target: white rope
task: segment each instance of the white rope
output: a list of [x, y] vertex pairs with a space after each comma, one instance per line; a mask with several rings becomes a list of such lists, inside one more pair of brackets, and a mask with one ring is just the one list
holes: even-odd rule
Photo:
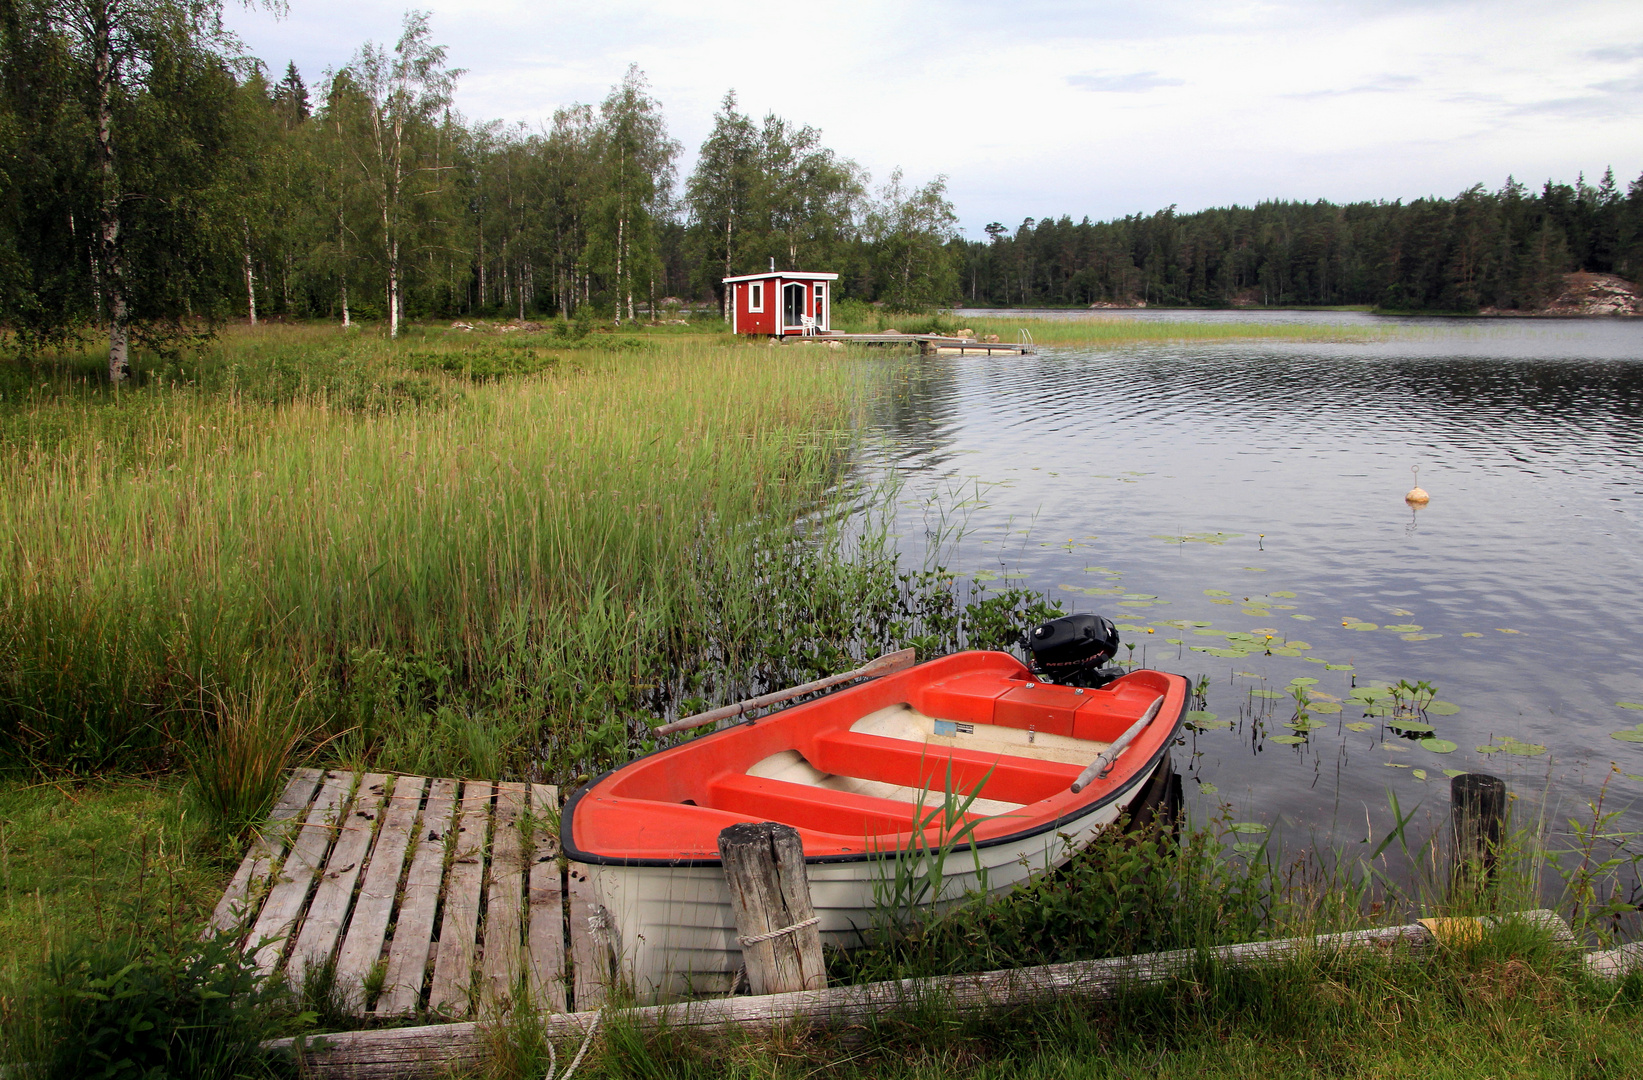
[[742, 946], [746, 947], [792, 933], [816, 924], [820, 921], [819, 916], [814, 916], [806, 920], [761, 935], [742, 937], [738, 939]]
[[[603, 1006], [597, 1012], [577, 1053], [560, 1080], [570, 1080], [586, 1054], [602, 1019]], [[557, 1069], [557, 1055], [553, 1044], [550, 1039], [547, 1044], [550, 1058], [550, 1066], [543, 1080], [554, 1080]]]

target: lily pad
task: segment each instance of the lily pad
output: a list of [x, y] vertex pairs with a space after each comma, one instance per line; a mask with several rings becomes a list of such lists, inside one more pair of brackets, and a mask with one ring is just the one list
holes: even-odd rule
[[1266, 595], [1276, 598], [1290, 599], [1295, 598], [1297, 594], [1291, 591], [1284, 591], [1280, 590], [1271, 592]]
[[1165, 638], [1166, 643], [1180, 645], [1184, 644], [1184, 640], [1179, 638]]
[[1643, 723], [1634, 728], [1611, 733], [1611, 738], [1619, 741], [1631, 743], [1643, 743]]
[[1384, 762], [1383, 764], [1389, 767], [1407, 768], [1411, 768], [1410, 764], [1398, 762]]
[[1298, 720], [1287, 723], [1283, 725], [1298, 732], [1305, 732], [1324, 728], [1326, 725], [1309, 718], [1304, 720]]
[[1271, 736], [1270, 741], [1276, 744], [1287, 745], [1296, 745], [1307, 741], [1304, 736], [1296, 735]]
[[1232, 823], [1229, 827], [1231, 831], [1241, 834], [1263, 834], [1269, 831], [1267, 826], [1261, 823], [1249, 822], [1240, 822], [1236, 823]]
[[1311, 677], [1295, 677], [1290, 680], [1290, 685], [1309, 686], [1316, 685], [1319, 680]]
[[1284, 647], [1278, 647], [1271, 650], [1272, 655], [1290, 657], [1300, 657], [1305, 655], [1298, 650], [1286, 646]]
[[1373, 729], [1376, 725], [1372, 723], [1363, 721], [1355, 721], [1344, 724], [1347, 729], [1357, 732], [1364, 732]]
[[1460, 635], [1464, 638], [1480, 638], [1484, 636], [1478, 632], [1464, 632]]
[[1446, 777], [1452, 778], [1463, 775], [1465, 774], [1465, 770], [1453, 769], [1444, 769], [1443, 772]]
[[1224, 658], [1243, 658], [1249, 655], [1249, 652], [1243, 649], [1231, 648], [1207, 647], [1199, 650], [1211, 655]]
[[1618, 702], [1614, 703], [1620, 708], [1634, 710], [1643, 710], [1643, 704], [1632, 702]]
[[1259, 843], [1249, 842], [1240, 842], [1232, 845], [1233, 851], [1247, 856], [1259, 853], [1264, 845]]
[[1144, 608], [1154, 606], [1153, 601], [1131, 600], [1123, 600], [1116, 602], [1116, 606], [1136, 608]]
[[1544, 745], [1522, 742], [1511, 736], [1507, 736], [1500, 739], [1497, 744], [1477, 747], [1479, 753], [1490, 754], [1503, 752], [1515, 756], [1531, 757], [1545, 754], [1548, 748]]
[[1422, 748], [1434, 753], [1444, 754], [1451, 753], [1458, 749], [1458, 745], [1453, 741], [1432, 737], [1418, 741]]
[[1349, 671], [1354, 670], [1354, 666], [1351, 664], [1326, 663], [1326, 670], [1343, 671]]
[[1248, 566], [1240, 568], [1246, 571], [1262, 573], [1269, 572], [1264, 568]]
[[1218, 717], [1216, 713], [1200, 710], [1194, 710], [1186, 712], [1184, 718], [1187, 722], [1194, 723], [1202, 723], [1211, 721], [1215, 721]]
[[1419, 734], [1430, 734], [1436, 729], [1429, 723], [1407, 720], [1396, 719], [1390, 722], [1389, 726], [1403, 732]]
[[1198, 628], [1193, 631], [1196, 635], [1202, 636], [1219, 637], [1227, 637], [1227, 632], [1209, 629]]
[[1314, 621], [1316, 617], [1304, 614], [1294, 614], [1290, 616], [1292, 619], [1304, 621]]
[[1159, 598], [1156, 594], [1124, 593], [1122, 599], [1131, 601], [1148, 600], [1155, 600]]
[[1418, 779], [1424, 781], [1428, 779], [1428, 773], [1423, 769], [1416, 768], [1412, 771], [1412, 775]]
[[1304, 641], [1296, 640], [1286, 641], [1286, 647], [1299, 650], [1308, 650], [1312, 649], [1312, 645]]
[[1206, 596], [1221, 597], [1225, 597], [1231, 595], [1228, 591], [1219, 589], [1207, 589], [1203, 591]]
[[1417, 642], [1431, 640], [1442, 637], [1442, 634], [1416, 633], [1407, 633], [1400, 635], [1402, 640], [1413, 642]]
[[1288, 697], [1286, 693], [1278, 690], [1262, 689], [1252, 691], [1253, 696], [1274, 699], [1280, 699]]
[[1346, 624], [1345, 628], [1356, 631], [1374, 631], [1379, 629], [1378, 624], [1363, 622]]
[[1206, 794], [1214, 794], [1218, 792], [1218, 788], [1215, 784], [1208, 782], [1200, 782], [1200, 791]]
[[1519, 634], [1522, 632], [1516, 629], [1496, 628], [1499, 632], [1507, 634]]
[[1386, 630], [1401, 633], [1415, 633], [1424, 629], [1420, 624], [1387, 624], [1382, 628]]
[[1439, 700], [1433, 700], [1424, 707], [1424, 711], [1433, 715], [1452, 715], [1460, 712], [1460, 706], [1450, 702]]
[[1336, 714], [1342, 712], [1342, 706], [1339, 702], [1321, 701], [1315, 701], [1309, 703], [1308, 708], [1315, 712], [1326, 714]]

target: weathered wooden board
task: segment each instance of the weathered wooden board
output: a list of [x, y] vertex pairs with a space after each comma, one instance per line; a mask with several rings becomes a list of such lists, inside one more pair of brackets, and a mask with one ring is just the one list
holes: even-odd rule
[[552, 786], [532, 785], [532, 810], [534, 826], [529, 881], [529, 904], [528, 951], [531, 963], [531, 1000], [539, 1010], [562, 1013], [568, 1008], [565, 980], [565, 914], [564, 873], [559, 861], [558, 822], [558, 789]]
[[429, 1011], [454, 1016], [464, 1015], [470, 1008], [477, 946], [477, 935], [484, 875], [493, 786], [487, 782], [465, 781], [455, 839], [455, 850], [446, 876], [438, 942], [428, 1004]]
[[339, 820], [334, 842], [287, 962], [286, 979], [295, 988], [300, 989], [307, 970], [328, 964], [332, 958], [354, 899], [354, 888], [373, 842], [389, 777], [378, 773], [367, 773], [360, 778], [358, 790], [346, 815]]
[[380, 1017], [399, 1016], [414, 1012], [419, 1001], [431, 955], [431, 947], [448, 845], [455, 843], [452, 826], [459, 782], [447, 779], [436, 779], [430, 785], [428, 799], [413, 841], [415, 846], [389, 951], [383, 989], [372, 1011]]
[[364, 1010], [363, 985], [380, 960], [405, 863], [405, 857], [413, 837], [427, 781], [421, 777], [399, 776], [393, 780], [386, 808], [336, 964], [335, 986], [355, 1003], [355, 1012]]
[[521, 828], [528, 809], [529, 785], [522, 783], [499, 783], [497, 792], [490, 856], [481, 960], [485, 991], [499, 1007], [511, 1002], [518, 979], [524, 970], [522, 919], [525, 867]]
[[214, 911], [209, 927], [211, 931], [225, 932], [234, 928], [254, 912], [261, 901], [260, 893], [287, 848], [291, 822], [303, 815], [320, 784], [323, 774], [320, 769], [301, 768], [293, 770], [291, 778]]
[[[642, 1027], [665, 1025], [671, 1029], [734, 1030], [753, 1033], [801, 1025], [854, 1027], [888, 1010], [911, 1007], [934, 998], [953, 1011], [970, 1012], [1057, 1000], [1069, 996], [1105, 998], [1124, 986], [1159, 984], [1191, 971], [1206, 960], [1229, 966], [1243, 966], [1353, 950], [1429, 949], [1434, 939], [1424, 927], [1413, 925], [1197, 950], [1183, 950], [1002, 971], [800, 991], [774, 995], [705, 999], [623, 1011], [623, 1022]], [[481, 1024], [471, 1022], [327, 1035], [327, 1048], [307, 1057], [307, 1074], [315, 1077], [406, 1078], [437, 1077], [484, 1059], [487, 1035]], [[595, 1018], [592, 1011], [541, 1017], [545, 1037], [579, 1038]], [[271, 1048], [291, 1052], [293, 1039], [268, 1044]]]
[[581, 1011], [597, 1009], [605, 1003], [608, 988], [614, 977], [614, 938], [609, 915], [599, 902], [585, 868], [578, 864], [571, 864], [566, 877], [568, 933], [572, 971], [571, 1007]]
[[355, 778], [353, 773], [328, 772], [299, 832], [294, 840], [250, 934], [249, 943], [257, 948], [255, 963], [258, 971], [265, 975], [272, 974], [278, 966], [303, 911], [315, 875], [329, 850], [337, 822], [345, 809]]

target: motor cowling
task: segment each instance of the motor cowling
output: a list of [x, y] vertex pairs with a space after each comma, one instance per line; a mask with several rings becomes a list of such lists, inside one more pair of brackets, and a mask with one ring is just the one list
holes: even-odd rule
[[1091, 688], [1103, 686], [1125, 673], [1122, 668], [1108, 668], [1103, 666], [1114, 657], [1120, 645], [1118, 631], [1111, 621], [1099, 615], [1081, 613], [1064, 616], [1044, 623], [1030, 631], [1023, 641], [1030, 653], [1030, 666], [1035, 673], [1059, 684]]

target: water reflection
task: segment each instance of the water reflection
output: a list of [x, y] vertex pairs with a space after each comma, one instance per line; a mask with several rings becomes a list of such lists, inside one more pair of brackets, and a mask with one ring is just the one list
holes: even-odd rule
[[[1594, 795], [1617, 761], [1624, 774], [1643, 776], [1643, 748], [1607, 737], [1636, 719], [1614, 703], [1643, 701], [1643, 640], [1635, 621], [1642, 604], [1643, 322], [1481, 322], [1424, 320], [1372, 344], [1224, 343], [1091, 350], [1048, 347], [1030, 358], [928, 358], [899, 362], [873, 422], [884, 446], [870, 467], [903, 473], [911, 499], [943, 499], [968, 480], [981, 485], [982, 501], [958, 510], [968, 528], [950, 564], [975, 572], [1017, 571], [1074, 610], [1100, 610], [1125, 621], [1139, 660], [1210, 679], [1209, 710], [1234, 724], [1194, 735], [1181, 763], [1197, 806], [1227, 798], [1257, 816], [1356, 841], [1382, 821], [1390, 787], [1404, 802], [1447, 799], [1444, 769], [1477, 769], [1507, 776], [1526, 795], [1546, 789], [1565, 812]], [[1437, 754], [1354, 705], [1354, 688], [1402, 679], [1431, 681], [1460, 710], [1428, 719], [1455, 751]], [[1307, 645], [1286, 655], [1215, 656], [1216, 632], [1257, 633]], [[1289, 746], [1295, 706], [1286, 689], [1314, 677], [1326, 724]], [[1433, 502], [1419, 510], [1403, 502], [1414, 463]], [[1643, 783], [1619, 777], [1609, 801], [1643, 795]]]

